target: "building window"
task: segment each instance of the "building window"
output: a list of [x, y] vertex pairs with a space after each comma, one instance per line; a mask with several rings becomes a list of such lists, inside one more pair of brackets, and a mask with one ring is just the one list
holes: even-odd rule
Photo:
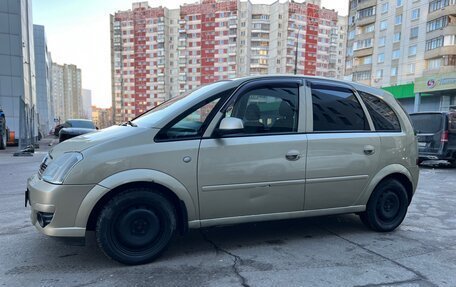
[[401, 39], [401, 32], [396, 32], [394, 35], [394, 42], [399, 42]]
[[362, 58], [361, 57], [361, 61], [360, 59], [361, 64], [372, 64], [372, 56], [367, 56]]
[[428, 22], [426, 26], [426, 31], [429, 32], [439, 29], [440, 29], [447, 26], [449, 21], [449, 17], [448, 16], [444, 16]]
[[397, 76], [398, 68], [396, 67], [392, 67], [391, 70], [391, 75], [392, 77], [396, 77]]
[[443, 8], [450, 5], [454, 5], [456, 3], [455, 0], [436, 0], [429, 3], [429, 13], [430, 13]]
[[417, 45], [411, 45], [413, 46], [409, 46], [409, 56], [415, 56], [417, 53]]
[[416, 64], [412, 63], [408, 65], [408, 74], [414, 74], [415, 72], [415, 65]]
[[403, 4], [403, 0], [396, 0], [396, 7], [401, 7]]
[[392, 54], [392, 58], [393, 60], [401, 58], [400, 57], [400, 51], [398, 48], [397, 50], [393, 50]]
[[398, 15], [396, 15], [395, 18], [395, 25], [399, 25], [402, 24], [402, 14]]
[[372, 6], [358, 11], [357, 14], [357, 20], [361, 20], [367, 17], [374, 16], [375, 14], [376, 6]]
[[371, 37], [370, 39], [360, 40], [355, 42], [353, 46], [353, 50], [357, 50], [361, 49], [370, 48], [373, 46], [373, 40]]
[[376, 75], [377, 79], [381, 79], [383, 76], [383, 69], [379, 69], [378, 71], [377, 69]]
[[364, 30], [366, 30], [363, 32], [367, 33], [372, 32], [375, 30], [375, 25], [373, 24], [366, 26]]
[[387, 21], [385, 20], [383, 21], [381, 21], [380, 24], [380, 30], [382, 31], [387, 29]]
[[381, 13], [387, 13], [389, 9], [389, 2], [385, 2], [387, 3], [383, 3], [381, 7]]
[[362, 71], [358, 72], [355, 72], [353, 75], [353, 80], [355, 81], [370, 80], [371, 76], [371, 71]]
[[419, 27], [414, 27], [410, 29], [410, 39], [413, 39], [418, 37], [419, 29]]
[[432, 50], [443, 46], [444, 41], [444, 37], [443, 36], [439, 36], [439, 37], [434, 38], [427, 41], [426, 42], [426, 51]]
[[382, 54], [378, 54], [377, 58], [377, 62], [380, 63], [384, 63], [384, 53], [380, 53]]
[[441, 66], [441, 62], [442, 64], [441, 58], [435, 58], [437, 59], [432, 59], [428, 60], [427, 65], [428, 63], [427, 67], [428, 65], [428, 70], [435, 70], [440, 68]]
[[348, 32], [348, 40], [353, 40], [355, 37], [355, 30], [351, 30], [353, 31]]
[[378, 42], [378, 46], [380, 47], [385, 46], [386, 42], [386, 37], [380, 37]]
[[417, 9], [413, 9], [411, 12], [411, 18], [412, 22], [414, 20], [418, 20], [420, 16], [420, 10], [418, 7]]

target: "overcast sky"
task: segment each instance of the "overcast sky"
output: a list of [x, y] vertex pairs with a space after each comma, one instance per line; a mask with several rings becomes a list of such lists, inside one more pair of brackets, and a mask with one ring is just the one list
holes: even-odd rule
[[[123, 0], [32, 0], [33, 6], [33, 20], [34, 24], [44, 25], [47, 37], [48, 48], [51, 52], [53, 61], [60, 64], [66, 63], [75, 64], [82, 69], [82, 87], [92, 91], [92, 103], [98, 106], [105, 107], [111, 106], [111, 88], [109, 14], [112, 14], [119, 10], [126, 10], [131, 8], [131, 3], [141, 1]], [[348, 5], [348, 0], [322, 0], [322, 6], [331, 9], [335, 9], [341, 15], [347, 15]], [[190, 0], [149, 0], [149, 5], [153, 7], [162, 5], [168, 8], [178, 8], [180, 4], [199, 2]], [[277, 0], [251, 0], [252, 3], [261, 3], [270, 4]]]

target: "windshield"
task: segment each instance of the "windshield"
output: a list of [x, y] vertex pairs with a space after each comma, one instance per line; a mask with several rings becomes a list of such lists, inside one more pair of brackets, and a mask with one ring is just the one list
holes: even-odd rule
[[227, 83], [227, 81], [219, 81], [199, 88], [185, 95], [176, 97], [164, 102], [148, 111], [133, 120], [133, 124], [134, 123], [138, 125], [144, 124], [149, 125], [161, 118], [169, 113], [172, 113], [178, 109], [184, 106], [188, 103], [204, 94], [213, 90]]
[[417, 133], [434, 133], [438, 132], [443, 129], [442, 125], [443, 121], [442, 120], [442, 114], [414, 114], [410, 115], [412, 123], [414, 128]]
[[80, 128], [95, 129], [95, 127], [92, 121], [82, 120], [68, 120], [65, 125], [65, 127]]

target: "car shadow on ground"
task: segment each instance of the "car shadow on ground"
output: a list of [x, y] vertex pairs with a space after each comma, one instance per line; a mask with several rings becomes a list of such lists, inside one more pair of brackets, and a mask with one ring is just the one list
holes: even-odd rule
[[[340, 235], [348, 234], [352, 235], [373, 232], [365, 227], [356, 215], [352, 214], [345, 215], [340, 215], [295, 219], [242, 224], [198, 229], [192, 229], [184, 236], [176, 235], [171, 242], [168, 248], [155, 262], [178, 262], [187, 261], [184, 259], [206, 256], [209, 254], [215, 254], [222, 253], [226, 250], [235, 250], [242, 253], [243, 249], [256, 248], [272, 248], [275, 246], [283, 246], [291, 242], [301, 242], [305, 245], [305, 240], [323, 239], [334, 235], [333, 229]], [[96, 254], [95, 263], [106, 267], [123, 266], [107, 259], [98, 248], [94, 232], [88, 232], [84, 247], [74, 246], [80, 250], [81, 258], [93, 260]], [[68, 241], [60, 244], [68, 245]]]

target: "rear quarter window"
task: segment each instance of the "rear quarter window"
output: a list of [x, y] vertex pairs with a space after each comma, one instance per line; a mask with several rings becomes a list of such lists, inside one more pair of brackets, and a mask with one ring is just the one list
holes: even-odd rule
[[398, 117], [392, 108], [385, 102], [379, 98], [373, 95], [364, 92], [358, 91], [359, 94], [366, 106], [374, 124], [376, 131], [387, 132], [400, 132], [401, 128], [400, 123]]

